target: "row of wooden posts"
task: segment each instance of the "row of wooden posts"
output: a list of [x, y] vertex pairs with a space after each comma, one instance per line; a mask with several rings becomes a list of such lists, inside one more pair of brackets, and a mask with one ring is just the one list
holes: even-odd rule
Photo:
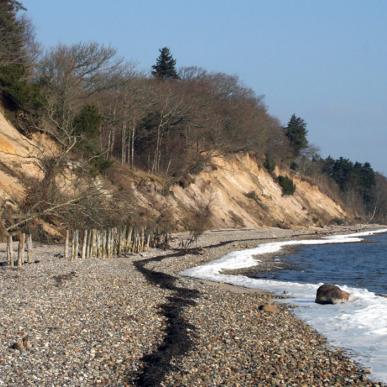
[[110, 258], [122, 256], [129, 253], [137, 253], [145, 251], [149, 248], [155, 246], [159, 238], [158, 233], [152, 231], [144, 228], [139, 229], [128, 226], [118, 227], [101, 230], [94, 229], [81, 231], [77, 230], [71, 231], [67, 230], [66, 234], [64, 252], [64, 257], [71, 260], [75, 259], [79, 257], [83, 259], [90, 258]]
[[18, 245], [16, 262], [15, 263], [14, 248], [14, 243], [13, 236], [11, 233], [7, 238], [7, 262], [9, 267], [16, 267], [14, 266], [20, 267], [24, 265], [24, 263], [32, 263], [32, 238], [31, 234], [19, 233], [18, 236], [19, 241]]
[[[124, 226], [120, 227], [115, 227], [104, 230], [91, 229], [91, 230], [66, 230], [64, 253], [64, 258], [71, 260], [78, 258], [110, 258], [123, 256], [129, 253], [138, 253], [143, 252], [150, 248], [162, 245], [161, 240], [162, 238], [166, 244], [168, 241], [168, 235], [159, 233], [157, 230], [152, 230], [144, 228], [136, 228], [129, 226]], [[7, 258], [8, 266], [13, 267], [20, 267], [27, 263], [32, 263], [32, 250], [33, 246], [31, 234], [26, 234], [20, 232], [17, 239], [19, 240], [17, 251], [17, 255], [15, 256], [13, 235], [7, 236]]]

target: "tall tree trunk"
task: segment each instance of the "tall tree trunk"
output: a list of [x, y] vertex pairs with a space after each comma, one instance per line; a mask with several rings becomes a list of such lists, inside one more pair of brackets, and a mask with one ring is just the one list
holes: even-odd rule
[[110, 152], [110, 158], [112, 158], [114, 154], [115, 137], [115, 132], [114, 127], [111, 131], [111, 140], [109, 154]]
[[151, 170], [153, 174], [157, 172], [157, 167], [159, 156], [159, 152], [161, 136], [161, 121], [157, 128], [157, 129], [156, 147], [153, 159], [152, 168]]
[[113, 130], [109, 129], [108, 136], [107, 150], [106, 155], [107, 153], [107, 158], [110, 159], [111, 142], [112, 138], [112, 131]]
[[168, 163], [166, 171], [166, 175], [168, 175], [172, 160], [171, 158], [170, 158]]
[[124, 123], [121, 132], [121, 165], [124, 165], [126, 161], [126, 132], [127, 130], [126, 123]]
[[133, 125], [132, 130], [131, 147], [131, 168], [134, 168], [134, 164], [135, 148], [135, 141], [136, 127], [137, 126]]

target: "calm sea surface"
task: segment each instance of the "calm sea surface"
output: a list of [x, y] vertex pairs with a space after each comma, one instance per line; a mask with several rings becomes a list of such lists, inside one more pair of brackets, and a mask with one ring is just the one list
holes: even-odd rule
[[361, 288], [365, 288], [376, 293], [387, 294], [387, 234], [380, 234], [372, 236], [366, 238], [364, 242], [358, 243], [315, 245], [300, 246], [292, 254], [280, 258], [282, 262], [287, 262], [290, 266], [285, 269], [279, 270], [267, 273], [258, 273], [250, 274], [249, 277], [304, 283], [318, 283], [322, 282]]

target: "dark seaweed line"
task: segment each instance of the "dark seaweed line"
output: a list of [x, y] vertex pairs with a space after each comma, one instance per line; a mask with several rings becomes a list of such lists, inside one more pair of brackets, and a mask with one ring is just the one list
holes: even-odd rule
[[153, 352], [144, 356], [141, 360], [144, 365], [143, 371], [137, 378], [136, 385], [141, 386], [159, 386], [169, 369], [172, 358], [184, 355], [193, 345], [188, 333], [189, 329], [194, 331], [195, 327], [187, 322], [182, 316], [183, 311], [186, 307], [194, 305], [196, 300], [200, 295], [199, 291], [181, 287], [177, 287], [175, 284], [177, 277], [148, 269], [144, 266], [151, 262], [158, 262], [164, 259], [186, 255], [187, 251], [178, 251], [178, 252], [166, 255], [162, 255], [133, 263], [138, 271], [140, 271], [149, 282], [162, 288], [174, 291], [174, 295], [167, 298], [168, 302], [160, 307], [160, 313], [167, 318], [167, 324], [164, 339], [158, 348]]
[[[179, 250], [170, 254], [158, 256], [134, 262], [135, 268], [142, 273], [148, 282], [165, 289], [172, 290], [175, 294], [167, 298], [168, 302], [160, 307], [160, 312], [167, 320], [164, 339], [162, 343], [151, 353], [143, 356], [141, 360], [144, 366], [141, 374], [137, 377], [135, 382], [137, 386], [159, 386], [170, 368], [170, 364], [173, 357], [179, 357], [183, 355], [193, 348], [193, 343], [187, 331], [195, 331], [195, 327], [183, 318], [182, 314], [185, 308], [196, 304], [195, 300], [200, 297], [200, 292], [196, 290], [182, 287], [178, 287], [174, 284], [178, 278], [171, 275], [146, 268], [146, 265], [152, 262], [160, 262], [165, 259], [181, 257], [187, 254], [195, 254], [199, 253], [201, 249], [193, 249]], [[235, 242], [260, 241], [259, 237], [241, 240], [230, 240], [221, 242], [203, 247], [203, 249], [208, 249], [220, 247]]]

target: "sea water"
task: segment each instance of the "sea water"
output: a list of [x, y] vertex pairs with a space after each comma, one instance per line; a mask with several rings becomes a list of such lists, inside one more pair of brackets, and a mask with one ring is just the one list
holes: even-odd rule
[[[185, 270], [182, 274], [191, 277], [223, 282], [251, 288], [257, 288], [288, 296], [285, 301], [296, 306], [295, 313], [325, 336], [331, 343], [343, 348], [359, 363], [371, 369], [371, 375], [377, 380], [387, 382], [387, 298], [377, 294], [387, 294], [387, 229], [352, 234], [331, 236], [320, 239], [287, 241], [264, 243], [252, 249], [232, 252], [221, 258], [201, 266]], [[270, 253], [275, 254], [289, 246], [294, 246], [298, 249], [285, 259], [293, 264], [291, 269], [281, 270], [270, 273], [251, 276], [223, 274], [224, 270], [242, 269], [259, 265], [259, 255]], [[351, 293], [350, 302], [337, 305], [319, 305], [314, 302], [317, 288], [324, 282], [334, 283]]]
[[324, 282], [331, 283], [359, 288], [364, 288], [377, 293], [387, 295], [387, 233], [367, 237], [362, 243], [321, 245], [314, 245], [300, 246], [292, 254], [287, 254], [285, 259], [278, 257], [278, 261], [286, 261], [286, 265], [284, 269], [267, 272], [258, 271], [250, 275], [256, 278], [274, 279], [284, 281], [307, 283], [317, 283]]

